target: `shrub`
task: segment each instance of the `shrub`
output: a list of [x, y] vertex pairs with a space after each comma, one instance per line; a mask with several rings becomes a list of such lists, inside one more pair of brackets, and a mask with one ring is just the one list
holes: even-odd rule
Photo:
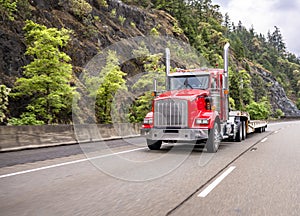
[[0, 85], [0, 123], [4, 122], [4, 121], [6, 118], [6, 113], [8, 109], [8, 97], [11, 89], [6, 87], [5, 85]]
[[85, 16], [86, 16], [92, 12], [92, 7], [89, 3], [84, 0], [70, 0], [64, 1], [66, 0], [60, 0], [59, 5], [62, 6], [66, 7], [72, 14], [81, 18]]
[[0, 0], [0, 12], [2, 16], [3, 21], [4, 19], [4, 17], [7, 16], [9, 20], [13, 21], [14, 20], [13, 13], [17, 11], [17, 1], [15, 0], [16, 1], [6, 0]]
[[246, 110], [250, 115], [251, 119], [257, 120], [268, 119], [271, 112], [271, 107], [269, 102], [266, 98], [262, 98], [264, 99], [260, 102], [257, 102], [253, 101], [248, 105], [246, 106]]
[[23, 113], [21, 116], [21, 118], [13, 118], [8, 120], [8, 125], [20, 126], [23, 125], [41, 125], [45, 124], [44, 121], [36, 119], [36, 115], [33, 113]]
[[158, 31], [154, 26], [150, 31], [150, 35], [155, 36], [159, 36], [160, 33]]
[[278, 119], [279, 119], [284, 116], [284, 114], [282, 110], [280, 109], [276, 109], [275, 114], [274, 112], [274, 117]]
[[123, 24], [124, 26], [124, 23], [126, 19], [126, 18], [120, 15], [118, 18], [122, 26]]

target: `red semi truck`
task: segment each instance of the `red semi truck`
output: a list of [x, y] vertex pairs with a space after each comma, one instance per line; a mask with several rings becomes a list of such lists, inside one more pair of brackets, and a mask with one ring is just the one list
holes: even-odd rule
[[[240, 111], [229, 111], [228, 66], [228, 54], [229, 44], [224, 45], [224, 69], [210, 69], [206, 68], [198, 69], [184, 70], [180, 69], [175, 72], [170, 73], [170, 56], [168, 48], [166, 50], [167, 86], [167, 90], [156, 97], [153, 101], [152, 111], [147, 114], [144, 120], [141, 133], [145, 135], [149, 149], [154, 150], [159, 150], [163, 142], [201, 143], [205, 143], [207, 151], [211, 153], [217, 152], [221, 140], [228, 138], [239, 142], [246, 138], [247, 134], [255, 131], [264, 132], [267, 125], [267, 121], [251, 121], [248, 113]], [[154, 92], [156, 95], [156, 83]]]

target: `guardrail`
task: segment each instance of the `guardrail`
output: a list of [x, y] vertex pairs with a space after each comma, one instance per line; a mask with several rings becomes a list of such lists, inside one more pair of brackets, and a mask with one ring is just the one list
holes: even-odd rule
[[[125, 124], [89, 125], [53, 125], [31, 126], [0, 126], [0, 152], [7, 151], [53, 146], [62, 145], [81, 143], [87, 142], [122, 138], [120, 137], [136, 136], [140, 134], [140, 124]], [[76, 128], [74, 131], [74, 127]]]

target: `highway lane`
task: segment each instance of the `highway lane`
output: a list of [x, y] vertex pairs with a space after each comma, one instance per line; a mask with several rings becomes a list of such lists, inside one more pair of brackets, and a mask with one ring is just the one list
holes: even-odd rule
[[[87, 155], [81, 154], [79, 150], [74, 154], [68, 153], [40, 161], [35, 159], [21, 164], [17, 162], [10, 166], [3, 166], [0, 170], [0, 176], [26, 170], [31, 172], [0, 178], [0, 211], [2, 215], [142, 215], [164, 215], [168, 214], [184, 215], [198, 215], [207, 212], [214, 213], [233, 208], [235, 213], [242, 212], [243, 208], [233, 207], [235, 203], [212, 199], [206, 199], [213, 196], [218, 197], [227, 192], [226, 188], [220, 189], [227, 180], [240, 172], [234, 179], [237, 183], [230, 187], [230, 191], [238, 194], [240, 190], [247, 190], [247, 184], [237, 184], [247, 178], [249, 182], [248, 166], [254, 164], [260, 159], [258, 155], [255, 161], [247, 159], [249, 153], [256, 153], [262, 151], [261, 146], [267, 145], [273, 136], [281, 134], [287, 127], [299, 129], [299, 122], [271, 124], [266, 133], [250, 135], [247, 140], [240, 143], [223, 142], [217, 154], [208, 154], [201, 148], [192, 149], [190, 146], [178, 145], [171, 149], [167, 144], [162, 151], [150, 151], [145, 148], [145, 141], [141, 138], [130, 140], [131, 145], [118, 142], [108, 150], [99, 152], [92, 144], [87, 148], [83, 148]], [[224, 172], [233, 163], [237, 168], [230, 173], [206, 198], [200, 199], [197, 195], [218, 176]], [[169, 166], [175, 164], [177, 157], [187, 156], [185, 160], [173, 167]], [[151, 180], [139, 181], [141, 176], [148, 176]], [[220, 208], [214, 212], [209, 212], [208, 208], [214, 210], [217, 203]], [[278, 150], [270, 148], [266, 154]], [[130, 161], [134, 163], [129, 165], [125, 162]], [[161, 173], [155, 172], [159, 168]], [[265, 143], [260, 142], [266, 138]], [[88, 160], [86, 156], [94, 159]], [[259, 175], [254, 179], [260, 179]], [[234, 185], [240, 186], [234, 189]], [[116, 156], [121, 160], [116, 160]], [[295, 159], [295, 163], [299, 160]]]
[[200, 213], [204, 215], [299, 215], [300, 209], [300, 168], [299, 164], [300, 160], [300, 122], [294, 122], [292, 123], [280, 124], [281, 127], [276, 129], [271, 135], [264, 139], [253, 148], [229, 166], [235, 168], [212, 192], [205, 197], [201, 197], [201, 193], [205, 188], [212, 184], [213, 181], [209, 182], [204, 188], [196, 193], [188, 200], [174, 211], [172, 215], [196, 215]]

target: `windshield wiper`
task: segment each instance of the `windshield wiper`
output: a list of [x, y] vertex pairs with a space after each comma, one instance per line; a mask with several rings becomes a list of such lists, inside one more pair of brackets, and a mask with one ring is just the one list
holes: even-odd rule
[[184, 86], [189, 87], [192, 89], [194, 88], [188, 83], [188, 78], [186, 78], [184, 82]]

